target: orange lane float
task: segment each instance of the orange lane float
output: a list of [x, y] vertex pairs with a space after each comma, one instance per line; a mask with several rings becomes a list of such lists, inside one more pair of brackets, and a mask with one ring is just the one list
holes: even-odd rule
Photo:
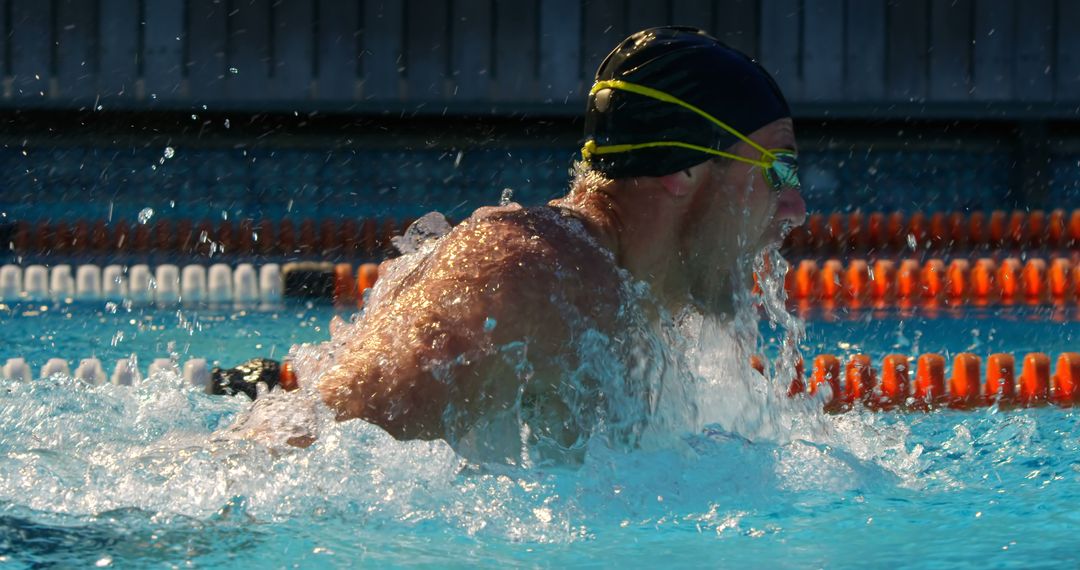
[[842, 394], [842, 400], [844, 404], [851, 405], [857, 402], [870, 403], [871, 397], [876, 384], [874, 370], [869, 356], [864, 354], [856, 354], [851, 356], [845, 368], [845, 382]]
[[996, 353], [989, 356], [987, 360], [986, 379], [984, 386], [984, 396], [989, 401], [999, 401], [1005, 403], [1011, 402], [1015, 397], [1015, 361], [1011, 354]]
[[905, 355], [897, 354], [891, 354], [884, 357], [881, 372], [880, 395], [876, 396], [875, 406], [885, 409], [905, 405], [909, 395], [909, 364], [908, 359]]
[[1055, 373], [1052, 380], [1053, 384], [1052, 398], [1058, 405], [1069, 406], [1073, 405], [1080, 398], [1080, 353], [1061, 353], [1058, 359]]
[[1049, 379], [1050, 363], [1049, 356], [1043, 353], [1030, 353], [1025, 356], [1018, 389], [1018, 397], [1021, 404], [1029, 406], [1044, 402], [1049, 398]]
[[916, 403], [922, 406], [929, 406], [934, 405], [944, 400], [946, 394], [944, 381], [945, 359], [941, 354], [929, 353], [921, 356], [917, 359], [916, 381], [913, 393], [913, 397]]
[[348, 263], [339, 263], [334, 266], [334, 280], [333, 303], [340, 305], [352, 305], [357, 302], [358, 286], [353, 274], [353, 266]]
[[[1043, 353], [1029, 353], [1024, 356], [1019, 379], [1015, 374], [1015, 356], [1006, 352], [987, 356], [985, 378], [980, 375], [983, 359], [973, 353], [960, 353], [954, 357], [950, 375], [946, 380], [946, 359], [939, 353], [926, 353], [915, 359], [915, 379], [910, 379], [912, 358], [902, 354], [890, 354], [882, 357], [880, 369], [874, 367], [872, 358], [865, 354], [850, 355], [841, 377], [840, 359], [834, 354], [821, 354], [815, 357], [806, 390], [802, 389], [802, 368], [797, 366], [798, 377], [788, 390], [789, 397], [820, 397], [826, 411], [834, 412], [852, 409], [924, 411], [941, 407], [960, 410], [997, 405], [1002, 409], [1040, 406], [1050, 403], [1068, 407], [1080, 402], [1080, 353], [1067, 352], [1059, 355], [1054, 373], [1051, 377], [1050, 357]], [[764, 371], [764, 361], [756, 355], [751, 362], [755, 369]], [[818, 391], [827, 386], [827, 396], [818, 396]]]
[[809, 303], [820, 302], [830, 306], [836, 302], [846, 302], [852, 306], [859, 306], [867, 297], [877, 306], [887, 306], [891, 303], [908, 306], [921, 302], [935, 305], [940, 302], [954, 306], [969, 302], [980, 305], [1023, 302], [1029, 304], [1052, 302], [1058, 304], [1074, 300], [1080, 302], [1080, 266], [1064, 256], [1048, 260], [1036, 257], [1029, 258], [1022, 264], [1018, 258], [1009, 257], [996, 261], [988, 256], [972, 262], [965, 259], [952, 259], [947, 264], [940, 258], [931, 258], [922, 263], [914, 259], [903, 259], [899, 263], [881, 258], [871, 263], [862, 259], [853, 259], [845, 265], [838, 259], [827, 259], [819, 269], [817, 261], [806, 259], [799, 261], [794, 272], [784, 278], [789, 298]]
[[379, 268], [377, 264], [373, 263], [365, 263], [360, 266], [357, 272], [357, 286], [356, 286], [358, 306], [362, 308], [364, 301], [364, 295], [366, 291], [374, 287], [379, 275]]
[[296, 374], [290, 361], [284, 361], [281, 366], [279, 380], [279, 385], [286, 391], [292, 391], [298, 389], [299, 387]]
[[829, 390], [829, 395], [825, 403], [826, 410], [834, 408], [841, 398], [840, 385], [840, 362], [837, 356], [826, 354], [816, 356], [813, 362], [813, 370], [808, 389], [809, 395], [816, 395], [825, 385]]

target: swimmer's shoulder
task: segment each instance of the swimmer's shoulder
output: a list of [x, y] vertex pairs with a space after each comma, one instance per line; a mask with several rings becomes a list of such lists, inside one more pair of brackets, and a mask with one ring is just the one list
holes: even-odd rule
[[515, 260], [537, 262], [547, 269], [560, 269], [572, 272], [576, 266], [594, 271], [615, 269], [614, 258], [610, 251], [602, 246], [591, 236], [584, 220], [565, 208], [546, 206], [525, 208], [515, 204], [505, 206], [480, 208], [458, 228], [467, 236], [463, 239], [471, 245], [501, 251], [508, 257]]

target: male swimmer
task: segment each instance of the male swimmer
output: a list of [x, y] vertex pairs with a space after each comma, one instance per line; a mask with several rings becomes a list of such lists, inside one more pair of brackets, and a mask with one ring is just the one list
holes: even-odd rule
[[[764, 248], [781, 240], [785, 228], [803, 223], [806, 207], [798, 192], [795, 136], [787, 102], [769, 74], [751, 59], [695, 28], [663, 27], [637, 32], [618, 45], [601, 64], [588, 97], [582, 162], [570, 193], [544, 207], [484, 207], [439, 239], [427, 255], [400, 268], [390, 261], [389, 276], [354, 333], [346, 336], [318, 380], [318, 394], [339, 420], [360, 419], [378, 425], [399, 439], [445, 439], [468, 456], [515, 461], [524, 440], [569, 457], [599, 425], [632, 441], [679, 362], [658, 340], [664, 319], [688, 310], [719, 317], [733, 315], [734, 292], [750, 274], [749, 261]], [[639, 400], [642, 414], [628, 413]]]

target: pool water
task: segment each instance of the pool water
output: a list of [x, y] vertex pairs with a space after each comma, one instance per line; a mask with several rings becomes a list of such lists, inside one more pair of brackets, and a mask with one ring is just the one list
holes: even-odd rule
[[[443, 442], [399, 442], [365, 422], [324, 423], [318, 442], [307, 450], [271, 452], [257, 444], [222, 439], [212, 435], [251, 405], [243, 399], [208, 396], [163, 373], [132, 387], [87, 387], [64, 377], [0, 385], [0, 557], [13, 568], [46, 565], [309, 567], [526, 565], [544, 566], [916, 567], [1055, 567], [1075, 560], [1075, 530], [1080, 522], [1080, 431], [1074, 411], [1052, 407], [1003, 413], [991, 409], [910, 414], [859, 412], [811, 419], [819, 425], [812, 438], [754, 442], [717, 428], [683, 436], [679, 445], [626, 452], [592, 444], [583, 466], [525, 469], [467, 464]], [[144, 364], [154, 357], [203, 358], [230, 366], [253, 356], [282, 357], [292, 343], [326, 341], [331, 306], [149, 308], [91, 305], [6, 306], [0, 315], [4, 339], [2, 359], [23, 355], [37, 371], [48, 357], [100, 357], [108, 370], [115, 359], [137, 354]], [[811, 313], [802, 354], [870, 354], [974, 351], [982, 356], [996, 351], [1057, 353], [1077, 349], [1078, 321], [1051, 308], [1009, 307], [930, 316], [920, 311]]]

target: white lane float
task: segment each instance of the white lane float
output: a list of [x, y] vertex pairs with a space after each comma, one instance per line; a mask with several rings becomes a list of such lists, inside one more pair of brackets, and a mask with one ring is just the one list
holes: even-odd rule
[[21, 298], [23, 290], [23, 271], [21, 267], [13, 264], [7, 264], [0, 267], [0, 301], [14, 301]]
[[178, 267], [172, 264], [163, 264], [156, 267], [154, 294], [155, 301], [160, 304], [172, 305], [178, 303], [180, 299], [180, 275]]
[[206, 270], [202, 265], [192, 264], [184, 267], [181, 274], [181, 298], [184, 303], [199, 303], [206, 300], [207, 281]]
[[76, 299], [81, 300], [96, 300], [101, 298], [101, 287], [102, 283], [101, 274], [101, 269], [95, 265], [83, 265], [78, 267], [76, 274]]

